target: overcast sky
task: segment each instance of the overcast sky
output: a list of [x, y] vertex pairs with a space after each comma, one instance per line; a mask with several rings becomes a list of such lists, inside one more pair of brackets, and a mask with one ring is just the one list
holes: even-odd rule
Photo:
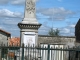
[[[48, 35], [48, 31], [51, 30], [49, 29], [53, 27], [53, 29], [54, 29], [58, 28], [60, 31], [60, 35], [63, 36], [74, 36], [75, 30], [74, 28], [80, 17], [80, 0], [37, 0], [36, 5], [36, 17], [39, 23], [43, 24], [42, 25], [39, 29], [38, 32], [39, 30], [39, 35]], [[11, 33], [12, 36], [18, 36], [20, 35], [19, 31], [20, 33], [20, 30], [17, 25], [20, 21], [21, 22], [24, 17], [24, 10], [25, 4], [25, 0], [0, 0], [0, 29], [2, 29], [6, 31]]]

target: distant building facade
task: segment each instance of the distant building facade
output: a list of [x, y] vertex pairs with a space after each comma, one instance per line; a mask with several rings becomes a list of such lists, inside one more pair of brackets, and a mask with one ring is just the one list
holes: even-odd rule
[[11, 38], [11, 34], [10, 33], [5, 31], [1, 29], [0, 30], [0, 44], [2, 44], [2, 43], [6, 45], [7, 44], [9, 39]]
[[80, 42], [80, 19], [79, 19], [75, 27], [75, 30], [76, 42]]

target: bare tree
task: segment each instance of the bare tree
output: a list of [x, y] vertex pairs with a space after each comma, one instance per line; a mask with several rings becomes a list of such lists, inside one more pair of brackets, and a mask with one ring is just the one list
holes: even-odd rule
[[55, 29], [51, 28], [48, 33], [50, 37], [51, 36], [59, 36], [60, 29], [59, 31], [59, 29], [53, 30]]

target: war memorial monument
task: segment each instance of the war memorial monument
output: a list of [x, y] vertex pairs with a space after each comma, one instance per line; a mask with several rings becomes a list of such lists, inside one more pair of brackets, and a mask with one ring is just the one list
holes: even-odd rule
[[39, 24], [36, 18], [36, 14], [35, 1], [33, 0], [26, 0], [26, 3], [24, 15], [24, 20], [23, 18], [22, 22], [18, 23], [18, 27], [20, 28], [20, 34], [21, 40], [21, 44], [24, 43], [26, 45], [34, 45], [32, 44], [36, 45], [37, 45], [38, 40], [37, 42], [38, 38], [38, 30], [41, 25], [42, 24]]

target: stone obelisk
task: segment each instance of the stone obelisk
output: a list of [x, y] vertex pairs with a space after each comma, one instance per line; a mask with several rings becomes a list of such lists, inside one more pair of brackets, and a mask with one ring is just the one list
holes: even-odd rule
[[18, 23], [18, 27], [20, 28], [20, 34], [21, 44], [24, 43], [26, 45], [34, 45], [32, 44], [37, 45], [38, 39], [38, 30], [41, 25], [42, 24], [39, 24], [36, 18], [36, 12], [35, 3], [37, 3], [33, 0], [26, 0], [25, 2], [25, 6], [24, 19], [23, 18], [22, 22]]

